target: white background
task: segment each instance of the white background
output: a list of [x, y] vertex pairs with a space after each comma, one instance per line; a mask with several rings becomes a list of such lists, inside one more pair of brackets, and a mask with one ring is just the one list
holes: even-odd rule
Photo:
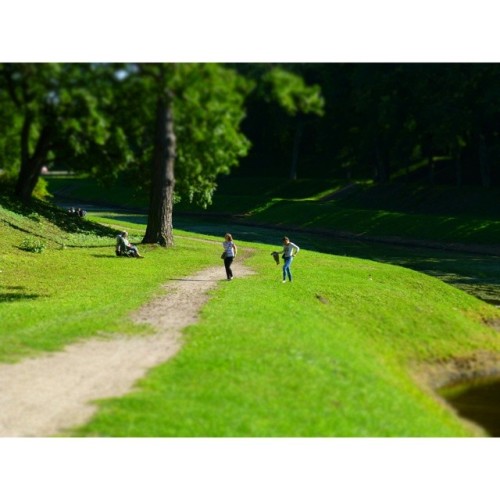
[[[255, 0], [251, 2], [221, 0], [141, 1], [17, 1], [1, 7], [0, 62], [100, 62], [104, 61], [229, 62], [498, 62], [498, 20], [489, 2], [383, 1]], [[498, 439], [91, 439], [0, 439], [0, 469], [3, 497], [10, 500], [38, 498], [109, 500], [201, 499], [234, 500], [357, 499], [412, 500], [498, 498]]]

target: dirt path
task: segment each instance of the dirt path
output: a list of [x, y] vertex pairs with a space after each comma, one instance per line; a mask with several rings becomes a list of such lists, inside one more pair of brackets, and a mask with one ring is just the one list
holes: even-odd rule
[[[117, 335], [107, 340], [94, 340], [72, 344], [60, 352], [48, 354], [12, 365], [0, 365], [0, 436], [49, 436], [83, 424], [90, 419], [98, 408], [91, 402], [100, 399], [121, 396], [132, 390], [136, 381], [145, 375], [148, 369], [167, 360], [176, 354], [181, 346], [181, 330], [197, 321], [199, 310], [208, 299], [207, 292], [224, 279], [225, 274], [222, 266], [206, 269], [191, 277], [169, 281], [165, 286], [167, 293], [142, 308], [133, 315], [134, 321], [151, 323], [158, 333], [145, 336], [125, 336]], [[252, 273], [238, 260], [232, 265], [236, 279]]]

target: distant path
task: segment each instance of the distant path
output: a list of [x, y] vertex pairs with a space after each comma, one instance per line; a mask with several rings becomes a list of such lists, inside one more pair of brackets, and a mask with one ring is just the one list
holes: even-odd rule
[[[143, 307], [133, 315], [133, 320], [142, 323], [147, 322], [155, 327], [157, 334], [129, 336], [117, 334], [106, 340], [91, 340], [70, 345], [60, 352], [47, 354], [11, 365], [0, 364], [0, 436], [49, 436], [86, 423], [97, 410], [94, 400], [121, 396], [133, 390], [136, 381], [144, 376], [148, 369], [173, 357], [183, 345], [181, 332], [186, 326], [196, 323], [200, 309], [208, 299], [207, 292], [215, 287], [221, 280], [226, 281], [224, 267], [220, 266], [206, 269], [192, 276], [170, 281], [164, 286], [166, 293]], [[235, 260], [233, 267], [236, 280], [252, 273], [240, 260]]]

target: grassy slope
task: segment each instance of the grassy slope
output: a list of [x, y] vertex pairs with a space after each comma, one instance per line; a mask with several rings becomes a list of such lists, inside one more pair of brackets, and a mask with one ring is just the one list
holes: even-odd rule
[[[476, 188], [426, 187], [401, 184], [374, 186], [369, 183], [358, 183], [354, 189], [340, 190], [346, 185], [334, 180], [301, 180], [294, 182], [275, 179], [262, 179], [251, 182], [247, 179], [229, 178], [221, 181], [220, 189], [216, 193], [211, 211], [226, 211], [232, 213], [247, 213], [246, 220], [288, 226], [349, 232], [369, 236], [395, 236], [406, 238], [447, 242], [485, 244], [500, 244], [500, 193], [498, 189], [484, 190]], [[188, 205], [180, 205], [185, 209], [189, 209]]]
[[[49, 218], [28, 211], [28, 216], [18, 213], [15, 207], [6, 208], [4, 199], [4, 206], [0, 206], [0, 226], [2, 234], [0, 241], [0, 315], [2, 319], [0, 335], [0, 361], [16, 360], [35, 351], [47, 351], [57, 349], [74, 340], [95, 335], [99, 332], [126, 332], [138, 331], [126, 321], [128, 312], [138, 307], [159, 290], [159, 286], [171, 277], [184, 276], [208, 264], [218, 256], [209, 246], [206, 253], [198, 251], [207, 243], [180, 240], [175, 248], [168, 252], [149, 246], [142, 248], [146, 259], [119, 259], [114, 256], [114, 238], [116, 231], [82, 220], [69, 218], [63, 213], [55, 216], [45, 209], [43, 204], [34, 208], [44, 211]], [[42, 253], [30, 253], [19, 248], [26, 238], [43, 241], [47, 246]], [[137, 230], [130, 228], [131, 240], [139, 241]]]
[[254, 276], [224, 284], [213, 293], [213, 298], [203, 311], [203, 321], [188, 329], [188, 340], [180, 354], [172, 361], [153, 370], [136, 391], [124, 398], [104, 402], [101, 411], [90, 424], [77, 431], [77, 435], [130, 436], [464, 436], [474, 434], [415, 383], [409, 372], [409, 363], [485, 350], [500, 351], [499, 336], [479, 319], [499, 315], [495, 309], [437, 280], [406, 269], [382, 264], [303, 251], [294, 264], [296, 281], [292, 284], [281, 284], [280, 271], [270, 260], [268, 245], [252, 245], [258, 252], [248, 261], [258, 273]]
[[[213, 299], [203, 310], [203, 321], [188, 330], [186, 346], [173, 361], [154, 369], [132, 395], [105, 403], [96, 418], [76, 435], [150, 436], [451, 436], [472, 435], [472, 431], [413, 382], [408, 369], [410, 362], [467, 354], [476, 350], [500, 351], [499, 335], [482, 323], [481, 318], [498, 316], [497, 310], [432, 278], [402, 268], [356, 259], [303, 251], [294, 263], [295, 283], [281, 285], [279, 268], [272, 263], [267, 245], [252, 245], [257, 251], [250, 263], [258, 273], [252, 277], [223, 284], [213, 294]], [[175, 249], [166, 252], [152, 247], [145, 248], [146, 260], [113, 258], [113, 231], [98, 229], [83, 221], [84, 227], [64, 231], [65, 213], [56, 225], [35, 213], [20, 215], [12, 207], [0, 209], [3, 238], [0, 242], [1, 295], [0, 310], [2, 324], [0, 356], [4, 361], [17, 359], [33, 352], [57, 349], [74, 340], [107, 331], [138, 332], [126, 324], [127, 313], [151, 297], [168, 278], [186, 275], [219, 260], [212, 244], [179, 237]], [[41, 254], [25, 253], [17, 247], [26, 234], [49, 235], [48, 248]], [[130, 228], [137, 235], [144, 229], [139, 225]], [[62, 249], [61, 243], [77, 245]]]
[[[500, 192], [497, 188], [488, 190], [471, 187], [460, 188], [437, 186], [433, 187], [408, 184], [391, 184], [376, 186], [370, 183], [358, 183], [355, 189], [339, 191], [347, 185], [344, 181], [323, 179], [301, 179], [297, 181], [269, 178], [254, 179], [227, 177], [222, 179], [214, 197], [214, 202], [206, 213], [246, 214], [244, 220], [310, 229], [318, 229], [347, 232], [374, 237], [392, 237], [426, 240], [449, 243], [500, 245]], [[77, 181], [62, 177], [49, 177], [49, 190], [96, 202], [102, 195], [102, 189], [96, 189], [95, 182], [82, 178]], [[127, 191], [123, 185], [106, 190], [107, 202], [122, 204], [125, 199], [129, 206], [142, 207], [146, 205], [145, 199]], [[197, 212], [201, 210], [184, 202], [175, 207], [177, 211]]]

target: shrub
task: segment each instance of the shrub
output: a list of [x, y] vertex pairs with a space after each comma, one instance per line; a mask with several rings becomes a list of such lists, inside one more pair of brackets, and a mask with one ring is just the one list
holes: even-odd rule
[[28, 237], [24, 239], [19, 248], [25, 251], [27, 251], [35, 253], [42, 253], [46, 246], [44, 242], [38, 239], [36, 239], [32, 237]]

